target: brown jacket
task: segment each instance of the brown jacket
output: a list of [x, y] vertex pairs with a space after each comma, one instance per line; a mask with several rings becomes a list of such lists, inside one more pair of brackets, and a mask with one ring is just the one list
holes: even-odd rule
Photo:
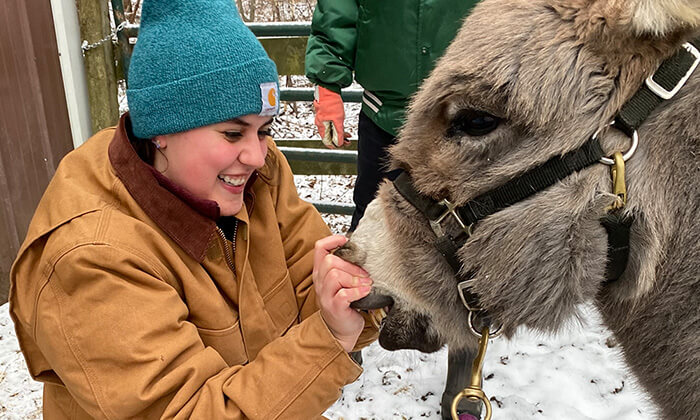
[[[204, 216], [212, 207], [179, 193], [139, 158], [129, 142], [125, 127], [129, 120], [123, 117], [118, 127], [102, 131], [64, 158], [40, 203], [11, 272], [10, 312], [32, 377], [44, 383], [44, 418], [74, 418], [314, 419], [340, 396], [340, 388], [356, 379], [362, 371], [335, 340], [317, 311], [311, 276], [313, 243], [330, 233], [317, 212], [297, 195], [288, 163], [271, 141], [272, 167], [267, 167], [269, 182], [258, 179], [249, 185], [244, 206], [239, 215], [235, 253], [212, 218]], [[367, 327], [357, 346], [364, 346], [375, 338], [376, 331]]]

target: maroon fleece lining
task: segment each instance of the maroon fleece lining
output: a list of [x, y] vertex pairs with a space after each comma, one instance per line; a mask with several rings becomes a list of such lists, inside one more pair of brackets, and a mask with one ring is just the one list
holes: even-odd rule
[[141, 159], [131, 145], [125, 127], [128, 112], [121, 117], [109, 147], [109, 158], [117, 176], [137, 203], [155, 223], [189, 255], [200, 263], [202, 262], [209, 242], [215, 232], [215, 221], [219, 216], [219, 207], [215, 201], [198, 199], [186, 190], [175, 184]]

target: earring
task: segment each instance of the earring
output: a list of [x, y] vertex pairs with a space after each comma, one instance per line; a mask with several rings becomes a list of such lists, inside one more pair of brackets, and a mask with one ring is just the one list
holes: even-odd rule
[[160, 140], [152, 140], [152, 143], [155, 145], [156, 149], [161, 149], [161, 145], [159, 141]]

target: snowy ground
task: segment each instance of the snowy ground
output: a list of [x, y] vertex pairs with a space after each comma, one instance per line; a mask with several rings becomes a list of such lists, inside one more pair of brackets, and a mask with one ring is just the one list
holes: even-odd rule
[[[592, 310], [586, 308], [592, 322], [588, 327], [573, 327], [555, 337], [545, 337], [524, 329], [512, 340], [496, 339], [491, 341], [484, 366], [484, 388], [492, 403], [496, 420], [544, 419], [559, 420], [640, 420], [653, 418], [653, 409], [642, 392], [633, 385], [634, 381], [621, 364], [618, 350], [609, 348], [609, 332], [598, 324], [598, 318]], [[374, 344], [364, 350], [364, 372], [358, 381], [345, 388], [341, 399], [326, 412], [326, 416], [335, 420], [441, 419], [439, 409], [446, 371], [446, 350], [427, 355], [412, 351], [388, 352]], [[0, 307], [0, 419], [12, 420], [41, 419], [41, 385], [29, 378], [5, 304]]]
[[[600, 326], [597, 314], [590, 308], [583, 308], [590, 323], [584, 327], [573, 325], [555, 337], [548, 337], [523, 329], [511, 342], [500, 338], [491, 341], [484, 366], [484, 388], [492, 403], [496, 420], [544, 419], [559, 420], [639, 420], [653, 418], [654, 411], [645, 394], [635, 387], [633, 378], [625, 371], [618, 350], [606, 329]], [[341, 399], [326, 412], [326, 416], [335, 420], [382, 420], [417, 419], [440, 420], [440, 400], [446, 374], [446, 350], [427, 355], [412, 351], [388, 352], [374, 344], [364, 351], [364, 373], [357, 382], [345, 388]], [[0, 419], [41, 419], [41, 385], [30, 379], [5, 305], [0, 306]], [[353, 177], [297, 177], [296, 182], [302, 197], [307, 199], [351, 203]], [[325, 216], [334, 232], [344, 232], [349, 224], [349, 216]]]
[[[648, 401], [648, 397], [634, 385], [634, 379], [625, 370], [618, 351], [608, 347], [609, 331], [599, 325], [597, 314], [590, 308], [584, 308], [593, 322], [586, 328], [572, 327], [566, 332], [555, 337], [546, 337], [531, 331], [522, 330], [511, 342], [501, 338], [490, 341], [484, 367], [484, 389], [493, 404], [493, 419], [518, 420], [532, 419], [571, 420], [637, 420], [654, 418], [654, 409]], [[427, 356], [413, 351], [387, 352], [375, 344], [365, 351], [365, 371], [357, 382], [345, 388], [342, 399], [326, 412], [330, 419], [441, 419], [439, 409], [446, 371], [446, 350]]]

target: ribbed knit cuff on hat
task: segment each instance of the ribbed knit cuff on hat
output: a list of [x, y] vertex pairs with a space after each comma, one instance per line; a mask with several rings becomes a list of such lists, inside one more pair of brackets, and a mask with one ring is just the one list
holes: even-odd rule
[[251, 114], [260, 114], [263, 109], [263, 102], [260, 84], [270, 83], [270, 75], [276, 75], [276, 65], [266, 56], [251, 61], [178, 80], [170, 83], [152, 86], [141, 89], [128, 89], [127, 94], [134, 134], [141, 138], [151, 138], [157, 135], [180, 132], [220, 122], [240, 116]]

